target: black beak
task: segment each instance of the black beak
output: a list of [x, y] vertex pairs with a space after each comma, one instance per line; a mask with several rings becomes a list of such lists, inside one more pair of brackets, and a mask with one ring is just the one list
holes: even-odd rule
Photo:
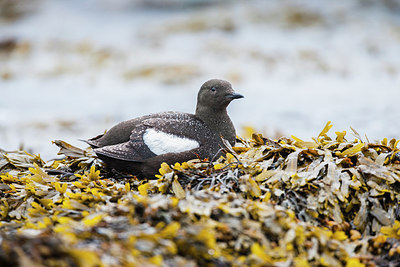
[[236, 93], [231, 93], [233, 94], [228, 94], [227, 97], [228, 98], [232, 100], [237, 99], [244, 98], [244, 96], [240, 94]]

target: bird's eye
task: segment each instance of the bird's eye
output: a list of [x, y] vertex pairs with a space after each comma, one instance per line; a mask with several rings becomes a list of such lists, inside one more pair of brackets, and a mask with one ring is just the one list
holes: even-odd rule
[[215, 92], [216, 90], [215, 86], [214, 88], [213, 86], [211, 89], [212, 92]]

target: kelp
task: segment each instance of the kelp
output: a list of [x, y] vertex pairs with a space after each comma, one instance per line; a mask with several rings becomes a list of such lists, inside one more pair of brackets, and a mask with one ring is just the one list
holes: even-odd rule
[[312, 142], [293, 137], [274, 140], [255, 133], [251, 139], [239, 139], [234, 148], [226, 141], [223, 156], [215, 160], [197, 159], [172, 165], [162, 164], [156, 179], [138, 180], [135, 176], [107, 170], [90, 149], [80, 149], [61, 141], [53, 142], [60, 147], [62, 158], [46, 162], [39, 156], [20, 151], [0, 153], [0, 265], [91, 266], [375, 266], [400, 264], [400, 211], [399, 204], [400, 160], [399, 141], [394, 139], [375, 142], [363, 141], [360, 135], [353, 130], [354, 140], [348, 142], [346, 132], [337, 132], [334, 138], [327, 136], [332, 124], [328, 124]]

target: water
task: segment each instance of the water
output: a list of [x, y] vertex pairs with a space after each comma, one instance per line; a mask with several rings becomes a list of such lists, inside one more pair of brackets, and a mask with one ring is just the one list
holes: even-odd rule
[[145, 7], [134, 1], [41, 1], [24, 16], [13, 22], [0, 22], [0, 38], [16, 38], [19, 45], [12, 53], [0, 52], [0, 126], [0, 148], [11, 150], [21, 147], [50, 159], [56, 156], [57, 149], [50, 141], [60, 139], [84, 147], [78, 140], [95, 136], [120, 121], [142, 115], [168, 110], [194, 112], [197, 92], [202, 83], [211, 78], [221, 78], [231, 81], [235, 90], [246, 97], [231, 104], [229, 112], [240, 135], [242, 127], [249, 125], [268, 136], [293, 135], [308, 140], [319, 133], [328, 120], [335, 124], [331, 132], [349, 130], [351, 126], [371, 140], [386, 138], [400, 138], [400, 122], [398, 118], [400, 93], [400, 17], [383, 6], [364, 5], [364, 1], [324, 1], [293, 1], [236, 1], [229, 4], [217, 4], [191, 8], [190, 3], [183, 8]]

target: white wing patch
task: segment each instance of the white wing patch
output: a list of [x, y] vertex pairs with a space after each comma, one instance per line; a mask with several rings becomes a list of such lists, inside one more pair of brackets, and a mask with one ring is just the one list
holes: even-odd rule
[[185, 138], [159, 131], [150, 128], [144, 132], [143, 137], [144, 142], [148, 147], [154, 154], [159, 155], [167, 153], [177, 153], [186, 151], [197, 148], [199, 147], [199, 143], [193, 139]]

